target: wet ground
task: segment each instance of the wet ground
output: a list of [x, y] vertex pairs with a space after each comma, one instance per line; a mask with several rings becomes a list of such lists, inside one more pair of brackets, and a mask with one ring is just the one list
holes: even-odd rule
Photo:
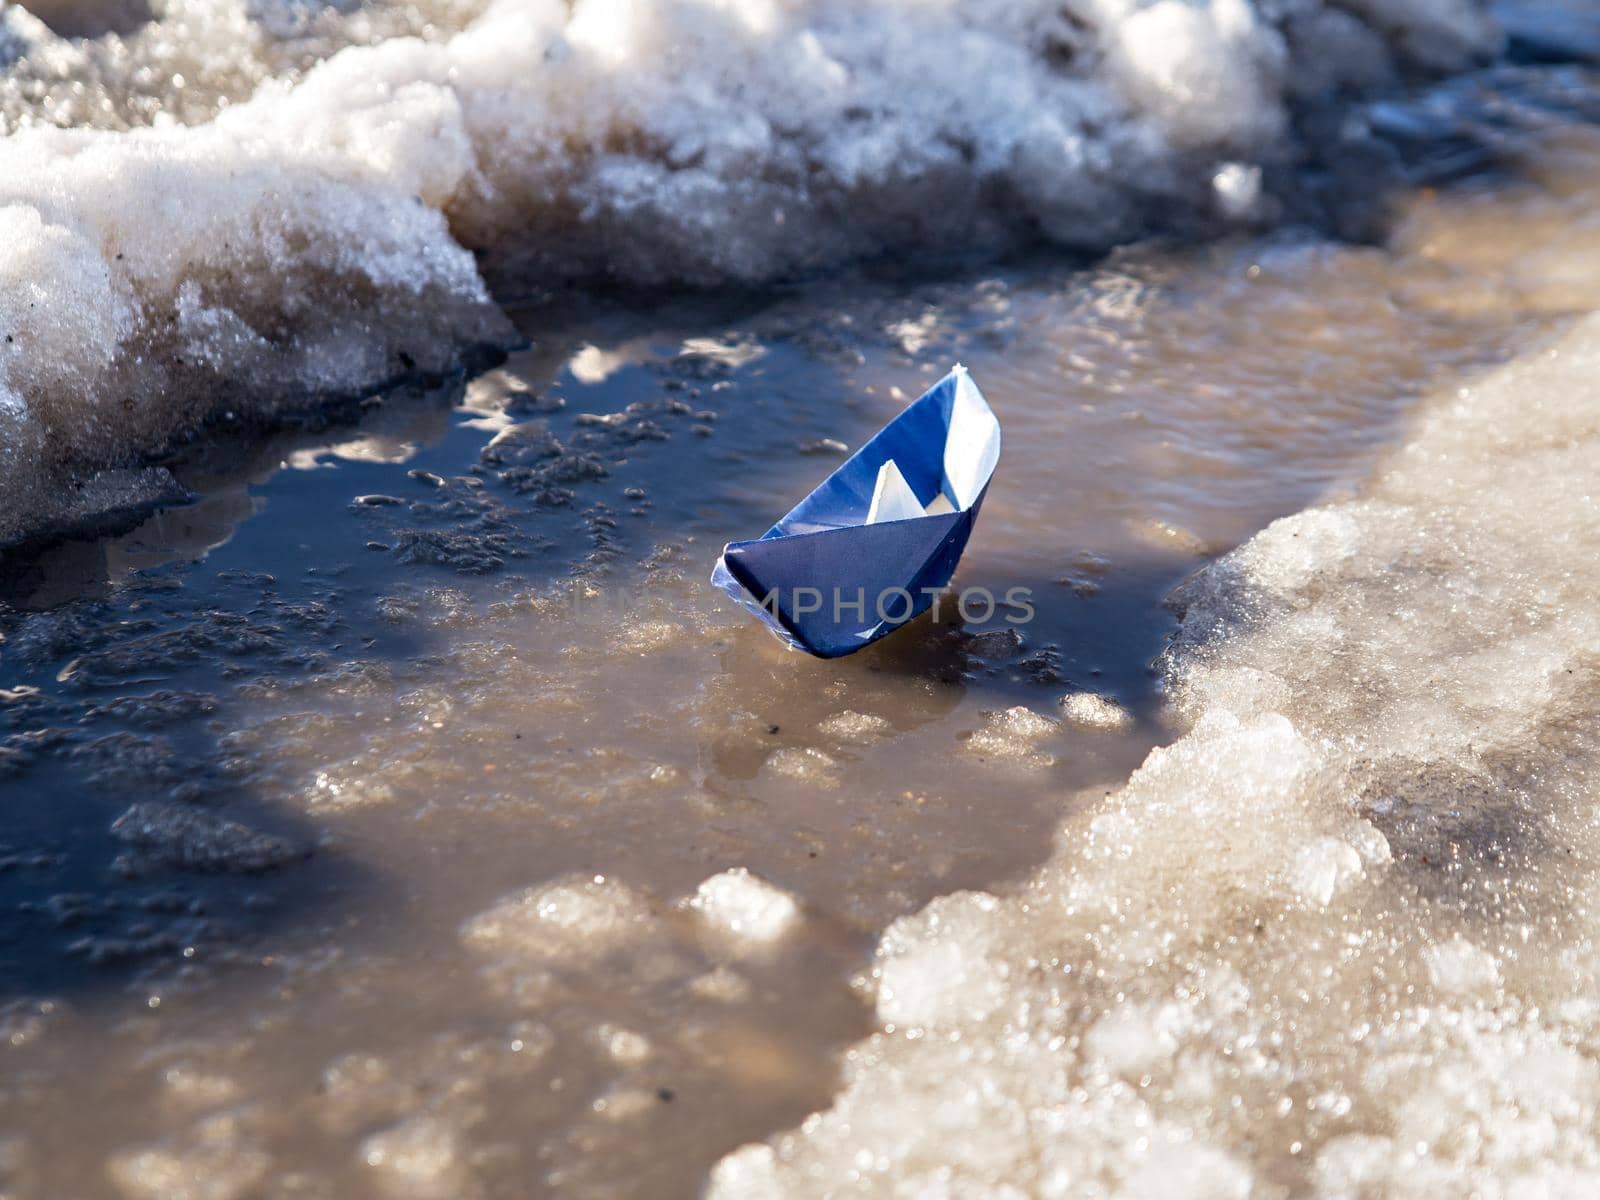
[[[1018, 879], [1042, 859], [1062, 814], [1118, 784], [1169, 732], [1152, 663], [1176, 625], [1162, 600], [1188, 573], [1281, 515], [1345, 492], [1402, 429], [1412, 404], [1539, 340], [1595, 301], [1593, 281], [1561, 267], [1573, 246], [1592, 244], [1596, 146], [1584, 133], [1553, 128], [1521, 137], [1506, 167], [1408, 197], [1385, 250], [1286, 234], [1196, 248], [1141, 245], [1092, 266], [1048, 256], [931, 278], [872, 273], [749, 298], [558, 304], [514, 313], [531, 346], [479, 379], [375, 397], [358, 425], [195, 444], [170, 465], [198, 498], [114, 539], [68, 544], [6, 568], [0, 629], [0, 1179], [15, 1196], [686, 1196], [723, 1152], [797, 1122], [832, 1095], [839, 1051], [872, 1026], [853, 979], [887, 923], [943, 893]], [[821, 664], [787, 651], [704, 584], [723, 542], [755, 535], [956, 359], [970, 367], [1003, 422], [1006, 449], [957, 585], [1031, 592], [1032, 620], [1013, 607], [970, 622], [950, 608], [846, 660]]]

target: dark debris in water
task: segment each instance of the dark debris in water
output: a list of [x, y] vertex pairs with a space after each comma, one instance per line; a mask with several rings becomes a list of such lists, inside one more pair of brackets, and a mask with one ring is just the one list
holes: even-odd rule
[[[629, 554], [649, 550], [647, 512], [658, 495], [671, 507], [680, 476], [638, 470], [652, 448], [717, 419], [690, 378], [727, 376], [725, 363], [690, 359], [644, 385], [654, 392], [611, 413], [562, 414], [560, 398], [526, 398], [510, 410], [533, 415], [461, 460], [460, 449], [402, 464], [376, 463], [316, 474], [315, 485], [276, 500], [272, 519], [252, 525], [258, 536], [190, 561], [177, 556], [126, 573], [112, 587], [32, 611], [0, 605], [0, 977], [0, 990], [56, 989], [79, 966], [136, 968], [200, 950], [212, 962], [248, 945], [251, 933], [343, 893], [362, 867], [338, 855], [310, 856], [319, 838], [288, 791], [307, 784], [254, 750], [260, 708], [307, 687], [367, 689], [372, 675], [427, 671], [429, 623], [443, 605], [437, 572], [484, 578], [492, 601], [503, 584], [603, 572]], [[327, 491], [352, 480], [329, 513]]]
[[506, 535], [494, 532], [455, 531], [425, 529], [401, 531], [394, 552], [399, 562], [410, 565], [427, 565], [442, 566], [463, 574], [489, 574], [502, 570], [508, 557], [518, 553]]
[[116, 860], [116, 869], [133, 876], [164, 868], [255, 874], [307, 858], [310, 849], [285, 838], [264, 832], [190, 804], [143, 801], [130, 806], [109, 828], [113, 837], [130, 849]]
[[213, 714], [217, 710], [218, 700], [214, 693], [163, 689], [149, 694], [121, 696], [87, 708], [80, 719], [86, 725], [109, 719], [151, 729], [175, 725]]
[[159, 736], [120, 731], [74, 744], [66, 752], [66, 760], [84, 769], [84, 776], [90, 784], [108, 788], [135, 788], [141, 786], [170, 786], [196, 778], [203, 768], [179, 753], [169, 740]]
[[581, 452], [569, 452], [557, 442], [555, 452], [543, 461], [534, 464], [520, 463], [506, 467], [498, 472], [500, 482], [538, 508], [561, 508], [570, 505], [577, 495], [573, 486], [605, 479], [610, 471], [596, 454]]
[[[282, 581], [272, 573], [223, 569], [198, 585], [163, 570], [135, 575], [108, 599], [85, 599], [37, 613], [0, 608], [0, 975], [0, 1003], [10, 993], [60, 989], [86, 969], [130, 968], [202, 949], [211, 956], [231, 953], [249, 931], [311, 902], [328, 883], [308, 883], [305, 864], [314, 836], [291, 811], [258, 824], [258, 814], [277, 813], [280, 782], [260, 760], [231, 750], [224, 723], [250, 719], [240, 703], [254, 680], [290, 682], [337, 670], [349, 660], [335, 649], [349, 637], [350, 586], [322, 573]], [[351, 875], [352, 865], [333, 863], [315, 878], [332, 881]]]
[[518, 389], [509, 396], [504, 410], [511, 416], [543, 415], [559, 411], [567, 404], [564, 398], [547, 393], [534, 392], [524, 389]]
[[1021, 676], [1029, 682], [1043, 686], [1055, 686], [1068, 683], [1069, 679], [1064, 669], [1061, 649], [1055, 645], [1045, 645], [1023, 658], [1018, 664]]
[[1023, 636], [1016, 629], [995, 629], [972, 635], [966, 639], [965, 650], [974, 657], [995, 660], [1008, 660], [1020, 654], [1025, 644]]

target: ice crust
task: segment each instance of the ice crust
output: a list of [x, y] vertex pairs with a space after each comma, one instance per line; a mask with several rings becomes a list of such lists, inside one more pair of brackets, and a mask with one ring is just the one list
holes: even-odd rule
[[703, 922], [709, 932], [734, 944], [758, 946], [777, 942], [792, 930], [800, 920], [799, 906], [791, 895], [752, 875], [745, 868], [736, 868], [706, 879], [687, 903]]
[[1360, 499], [1282, 519], [1199, 575], [1179, 594], [1183, 628], [1164, 665], [1172, 699], [1188, 728], [1111, 795], [1077, 798], [1048, 863], [1012, 895], [947, 895], [888, 929], [871, 969], [881, 1030], [848, 1054], [846, 1084], [833, 1106], [788, 1135], [735, 1152], [714, 1171], [711, 1196], [1368, 1197], [1591, 1195], [1600, 1187], [1600, 1011], [1592, 984], [1600, 956], [1600, 731], [1594, 697], [1600, 668], [1600, 613], [1593, 601], [1600, 526], [1600, 317], [1589, 318], [1557, 345], [1432, 405]]
[[1172, 218], [1253, 213], [1256, 169], [1291, 154], [1290, 114], [1413, 68], [1450, 69], [1495, 49], [1499, 36], [1475, 0], [1333, 3], [1322, 0], [1072, 0], [885, 0], [866, 5], [832, 0], [459, 0], [321, 7], [282, 0], [151, 0], [152, 21], [137, 23], [138, 4], [46, 4], [58, 27], [108, 25], [99, 36], [64, 38], [19, 5], [0, 4], [0, 419], [0, 542], [26, 529], [94, 469], [127, 464], [210, 416], [268, 414], [322, 394], [368, 388], [404, 371], [445, 369], [469, 346], [511, 337], [474, 260], [521, 293], [576, 275], [636, 282], [762, 280], [902, 247], [985, 245], [1034, 231], [1068, 244], [1100, 248]]

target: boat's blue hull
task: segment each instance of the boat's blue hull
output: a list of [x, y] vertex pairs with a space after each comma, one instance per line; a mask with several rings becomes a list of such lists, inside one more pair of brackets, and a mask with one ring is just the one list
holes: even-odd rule
[[[922, 614], [950, 582], [975, 525], [998, 452], [998, 426], [971, 377], [958, 367], [900, 414], [759, 539], [726, 545], [711, 581], [765, 621], [783, 640], [818, 657], [835, 658], [863, 648]], [[916, 498], [956, 495], [962, 507], [907, 519], [865, 524], [881, 467], [892, 459]], [[966, 457], [952, 443], [952, 427], [966, 440], [989, 439]]]

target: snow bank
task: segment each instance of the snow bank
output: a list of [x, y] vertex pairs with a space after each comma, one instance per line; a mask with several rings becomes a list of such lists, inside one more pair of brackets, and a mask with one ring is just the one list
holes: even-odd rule
[[1600, 316], [1555, 346], [1433, 406], [1363, 499], [1281, 520], [1197, 577], [1180, 595], [1185, 621], [1166, 667], [1172, 698], [1189, 731], [1151, 756], [1116, 795], [1078, 798], [1049, 863], [1015, 895], [952, 894], [888, 930], [873, 965], [881, 1032], [852, 1051], [842, 1095], [795, 1133], [735, 1152], [714, 1172], [713, 1197], [816, 1195], [1127, 1197], [1590, 1195], [1600, 1186], [1600, 815], [1593, 802], [1600, 776], [1600, 494]]
[[[447, 367], [466, 345], [504, 343], [510, 331], [491, 302], [472, 252], [523, 292], [572, 275], [643, 281], [761, 280], [893, 249], [994, 244], [1023, 232], [1097, 248], [1178, 217], [1251, 215], [1262, 166], [1291, 154], [1290, 113], [1341, 92], [1375, 87], [1406, 67], [1453, 68], [1495, 48], [1498, 35], [1472, 0], [1334, 4], [1329, 0], [877, 0], [447, 0], [357, 7], [272, 0], [150, 0], [155, 22], [89, 39], [63, 39], [15, 4], [0, 10], [0, 477], [0, 542], [16, 535], [96, 468], [131, 461], [211, 415], [267, 413], [321, 394], [369, 387], [404, 371]], [[48, 6], [83, 25], [116, 3]]]

